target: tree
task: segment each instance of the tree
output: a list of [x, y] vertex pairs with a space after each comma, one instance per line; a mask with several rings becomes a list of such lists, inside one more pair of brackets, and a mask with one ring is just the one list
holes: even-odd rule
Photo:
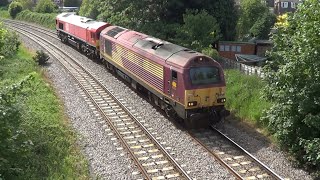
[[200, 51], [204, 48], [209, 46], [211, 44], [219, 39], [220, 35], [220, 30], [219, 25], [214, 17], [210, 15], [204, 10], [200, 12], [191, 10], [188, 10], [183, 16], [184, 22], [183, 26], [179, 29], [177, 35], [178, 43], [183, 45], [184, 46]]
[[80, 5], [80, 1], [78, 0], [64, 0], [64, 6], [69, 7], [78, 7]]
[[265, 4], [262, 3], [261, 0], [244, 0], [241, 2], [240, 11], [240, 15], [237, 26], [237, 34], [239, 39], [243, 39], [250, 36], [249, 33], [250, 30], [256, 22], [260, 19], [260, 21], [263, 20], [259, 18], [261, 18], [269, 11]]
[[[216, 18], [221, 30], [222, 38], [226, 40], [234, 40], [236, 32], [235, 29], [238, 16], [233, 0], [199, 0], [195, 1], [189, 0], [177, 0], [173, 1], [165, 0], [154, 0], [150, 1], [132, 0], [83, 0], [80, 10], [80, 15], [88, 16], [109, 22], [115, 19], [121, 21], [114, 21], [113, 23], [120, 25], [146, 33], [154, 33], [159, 34], [159, 26], [156, 24], [165, 24], [170, 27], [174, 27], [178, 24], [183, 24], [183, 14], [185, 14], [187, 9], [194, 10], [206, 10], [208, 14]], [[167, 28], [164, 36], [174, 35], [168, 38], [170, 39], [176, 35], [168, 32]]]
[[30, 9], [28, 10], [32, 10], [32, 8], [33, 8], [35, 4], [34, 5], [33, 0], [14, 0], [16, 1], [20, 3], [21, 3], [23, 10]]
[[249, 31], [251, 35], [258, 38], [259, 39], [269, 39], [269, 36], [271, 29], [274, 25], [276, 21], [276, 16], [272, 13], [266, 12], [268, 13], [263, 14], [263, 16], [258, 19], [257, 20], [253, 25]]
[[[79, 15], [91, 18], [96, 19], [100, 12], [99, 13], [98, 8], [100, 4], [101, 3], [97, 0], [92, 0], [94, 1], [88, 0], [83, 0], [79, 11]], [[107, 19], [106, 22], [109, 22]]]
[[298, 8], [294, 15], [289, 15], [287, 21], [276, 24], [277, 33], [272, 36], [274, 44], [270, 57], [272, 61], [268, 62], [265, 71], [265, 81], [268, 83], [265, 91], [265, 97], [273, 101], [273, 105], [271, 109], [267, 111], [267, 114], [264, 120], [269, 123], [269, 130], [273, 133], [280, 143], [281, 147], [288, 149], [301, 163], [312, 166], [320, 172], [320, 96], [320, 62], [319, 58], [320, 48], [320, 4], [318, 0], [305, 0]]
[[39, 1], [36, 6], [35, 9], [36, 12], [43, 13], [50, 13], [54, 12], [56, 5], [52, 2], [54, 1], [48, 0], [39, 0]]
[[13, 1], [14, 2], [10, 3], [9, 8], [8, 10], [11, 17], [14, 18], [15, 18], [18, 13], [22, 11], [23, 7], [22, 7], [21, 3]]

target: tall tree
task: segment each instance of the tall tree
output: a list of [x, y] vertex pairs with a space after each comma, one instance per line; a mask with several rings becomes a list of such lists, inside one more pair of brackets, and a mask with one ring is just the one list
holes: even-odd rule
[[268, 111], [265, 119], [269, 124], [270, 129], [278, 139], [282, 147], [289, 149], [289, 152], [293, 153], [301, 163], [312, 166], [320, 172], [320, 95], [320, 61], [319, 57], [320, 49], [320, 4], [318, 0], [305, 0], [298, 8], [293, 16], [289, 16], [287, 22], [282, 22], [277, 24], [277, 33], [273, 35], [272, 39], [275, 44], [270, 56], [271, 60], [266, 68], [266, 72], [265, 79], [267, 83], [267, 87], [265, 93], [266, 97], [274, 102], [273, 107]]
[[238, 38], [241, 39], [250, 36], [249, 32], [252, 26], [261, 18], [269, 11], [265, 4], [262, 3], [261, 0], [242, 0], [241, 2], [240, 11], [240, 15], [237, 26], [237, 30]]
[[219, 25], [214, 17], [210, 15], [204, 10], [200, 12], [196, 11], [188, 10], [184, 16], [183, 15], [184, 22], [183, 26], [178, 29], [177, 37], [178, 35], [178, 43], [182, 45], [198, 51], [200, 51], [205, 48], [208, 47], [214, 42], [219, 39], [220, 35], [220, 30]]

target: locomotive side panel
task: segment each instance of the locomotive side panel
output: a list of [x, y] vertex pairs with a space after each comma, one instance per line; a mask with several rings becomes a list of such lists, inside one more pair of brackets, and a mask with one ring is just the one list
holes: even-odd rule
[[107, 59], [113, 64], [114, 64], [138, 78], [156, 90], [162, 93], [163, 91], [163, 86], [164, 82], [163, 77], [164, 76], [163, 71], [163, 66], [155, 63], [146, 58], [141, 56], [135, 52], [123, 46], [111, 41], [107, 39], [103, 39], [104, 44], [102, 49], [101, 47], [102, 56]]

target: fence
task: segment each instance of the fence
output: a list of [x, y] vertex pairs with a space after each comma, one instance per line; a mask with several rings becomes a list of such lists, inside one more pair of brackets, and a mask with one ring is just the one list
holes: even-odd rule
[[240, 63], [236, 61], [224, 58], [223, 59], [221, 63], [220, 63], [224, 69], [236, 69], [248, 75], [256, 75], [261, 78], [264, 77], [264, 74], [261, 67], [256, 66], [252, 66]]

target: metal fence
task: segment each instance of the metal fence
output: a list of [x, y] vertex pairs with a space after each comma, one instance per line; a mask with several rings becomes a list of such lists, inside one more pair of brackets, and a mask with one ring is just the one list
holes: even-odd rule
[[236, 61], [224, 58], [223, 57], [223, 61], [224, 62], [220, 63], [223, 67], [225, 69], [236, 69], [248, 75], [257, 75], [257, 76], [262, 78], [264, 75], [264, 74], [261, 67], [256, 66], [252, 66], [240, 63]]

